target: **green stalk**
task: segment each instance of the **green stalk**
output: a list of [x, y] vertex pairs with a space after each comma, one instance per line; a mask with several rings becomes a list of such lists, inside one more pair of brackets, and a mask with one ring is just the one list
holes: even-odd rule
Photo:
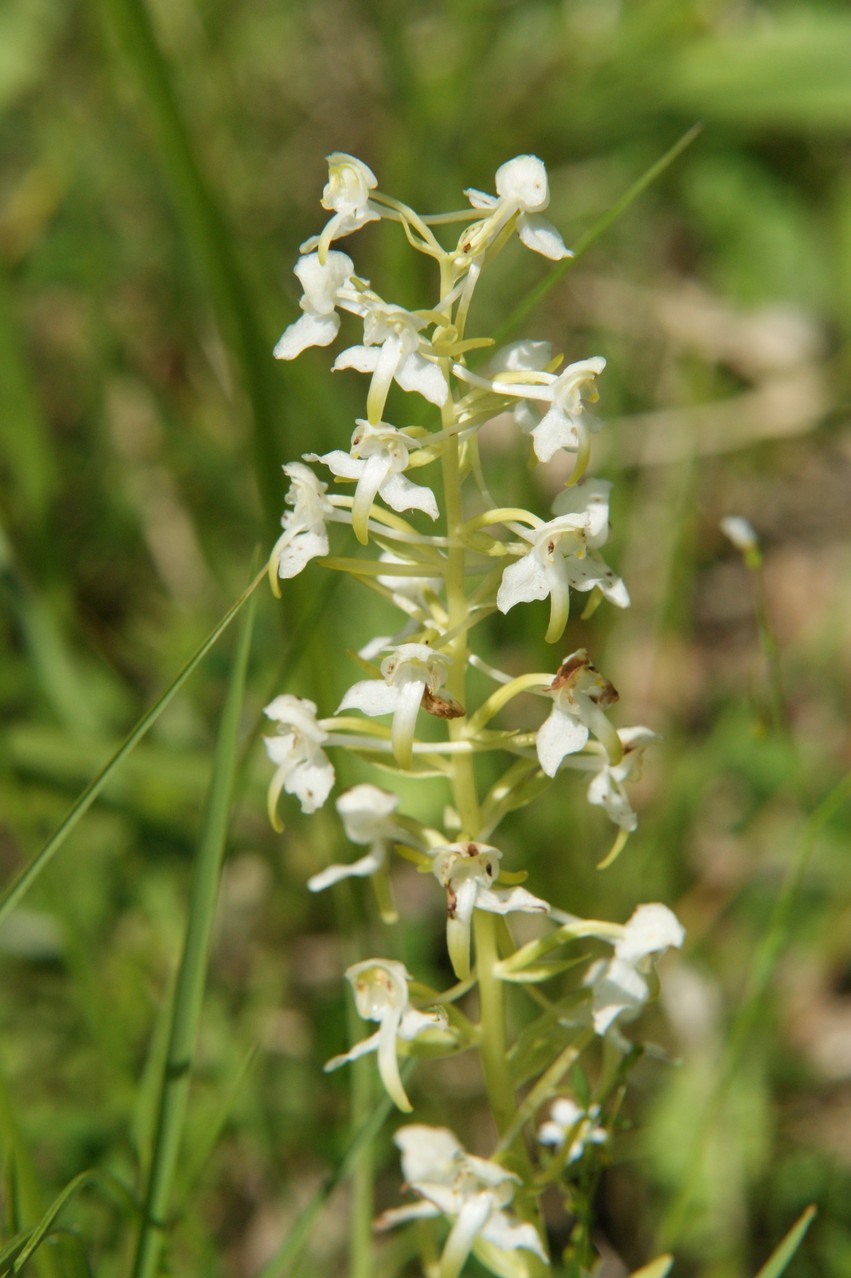
[[217, 741], [201, 839], [194, 871], [184, 944], [170, 1009], [168, 1042], [156, 1118], [151, 1159], [144, 1199], [143, 1217], [132, 1269], [132, 1278], [156, 1278], [164, 1242], [175, 1171], [186, 1111], [191, 1067], [203, 999], [209, 950], [238, 758], [239, 725], [256, 603], [252, 603], [241, 624], [234, 667], [227, 693]]
[[500, 1136], [510, 1127], [517, 1110], [516, 1099], [507, 1064], [507, 1040], [503, 988], [503, 984], [495, 974], [499, 956], [497, 941], [498, 915], [477, 909], [474, 913], [474, 932], [476, 952], [476, 966], [480, 1007], [480, 1032], [479, 1047], [491, 1110]]

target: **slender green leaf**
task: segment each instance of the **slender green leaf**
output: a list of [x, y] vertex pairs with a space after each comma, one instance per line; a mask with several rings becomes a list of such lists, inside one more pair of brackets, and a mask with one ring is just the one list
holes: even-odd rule
[[266, 575], [265, 567], [257, 576], [214, 628], [168, 687], [149, 710], [143, 715], [114, 754], [78, 798], [57, 830], [40, 851], [5, 889], [0, 897], [0, 921], [4, 918], [20, 901], [40, 874], [48, 865], [83, 816], [104, 788], [117, 767], [147, 733], [176, 694], [220, 637]]
[[796, 1253], [816, 1214], [817, 1210], [815, 1206], [811, 1204], [804, 1211], [766, 1262], [760, 1269], [755, 1278], [779, 1278], [785, 1271], [789, 1263]]
[[202, 833], [195, 865], [182, 954], [169, 1011], [169, 1040], [160, 1087], [156, 1125], [144, 1199], [144, 1213], [132, 1272], [135, 1278], [154, 1278], [158, 1269], [172, 1197], [174, 1175], [183, 1132], [191, 1071], [206, 982], [208, 957], [239, 756], [239, 728], [255, 609], [252, 605], [241, 623], [236, 656], [222, 716], [215, 752]]

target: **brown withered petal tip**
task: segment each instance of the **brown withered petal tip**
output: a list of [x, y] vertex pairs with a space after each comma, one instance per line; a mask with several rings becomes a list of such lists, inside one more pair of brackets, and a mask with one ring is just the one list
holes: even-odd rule
[[450, 720], [464, 716], [466, 712], [463, 706], [453, 698], [445, 698], [433, 693], [426, 687], [423, 692], [421, 703], [421, 708], [438, 718]]

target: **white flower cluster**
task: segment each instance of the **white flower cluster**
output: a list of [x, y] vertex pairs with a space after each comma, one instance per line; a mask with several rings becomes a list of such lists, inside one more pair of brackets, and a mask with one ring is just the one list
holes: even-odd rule
[[[473, 960], [490, 916], [538, 915], [545, 938], [494, 964], [489, 980], [532, 983], [575, 965], [576, 955], [541, 965], [538, 954], [587, 937], [614, 944], [613, 956], [587, 965], [572, 998], [583, 1001], [587, 1032], [622, 1054], [627, 1045], [620, 1032], [653, 993], [652, 964], [666, 948], [682, 945], [683, 931], [666, 906], [641, 905], [628, 923], [557, 927], [560, 913], [520, 884], [524, 873], [504, 868], [505, 854], [489, 840], [502, 819], [571, 769], [589, 773], [588, 797], [618, 828], [612, 858], [638, 822], [627, 789], [654, 734], [643, 726], [616, 729], [607, 714], [619, 696], [582, 648], [567, 654], [554, 671], [508, 677], [471, 651], [471, 634], [486, 617], [537, 601], [549, 601], [546, 641], [559, 643], [569, 622], [572, 593], [628, 608], [628, 590], [602, 554], [610, 533], [610, 482], [585, 476], [597, 422], [587, 411], [606, 361], [595, 355], [562, 365], [547, 342], [519, 340], [476, 363], [488, 340], [465, 335], [471, 301], [483, 269], [511, 238], [553, 262], [571, 256], [558, 231], [540, 216], [550, 201], [546, 168], [535, 155], [517, 156], [497, 169], [494, 195], [468, 189], [469, 209], [431, 219], [382, 194], [372, 170], [353, 156], [332, 154], [322, 204], [332, 215], [320, 234], [304, 243], [295, 271], [302, 288], [301, 315], [282, 334], [273, 354], [289, 361], [311, 346], [329, 346], [353, 320], [358, 340], [338, 353], [333, 368], [367, 375], [366, 415], [356, 420], [349, 448], [306, 454], [283, 468], [290, 482], [281, 534], [269, 559], [274, 591], [313, 561], [361, 578], [404, 615], [397, 635], [374, 637], [359, 654], [368, 673], [350, 687], [331, 716], [319, 718], [313, 701], [280, 695], [265, 710], [275, 729], [264, 741], [275, 770], [268, 797], [273, 822], [282, 791], [295, 797], [307, 814], [324, 805], [336, 781], [327, 751], [346, 749], [389, 770], [443, 777], [451, 792], [451, 835], [400, 813], [400, 797], [373, 784], [357, 784], [335, 800], [345, 833], [365, 854], [316, 872], [307, 887], [319, 892], [349, 877], [371, 879], [385, 921], [394, 919], [389, 854], [398, 848], [445, 891], [447, 950], [461, 993], [485, 977]], [[439, 1215], [451, 1223], [438, 1272], [452, 1278], [473, 1253], [492, 1273], [524, 1275], [529, 1257], [547, 1258], [537, 1226], [510, 1210], [522, 1180], [500, 1163], [469, 1155], [449, 1130], [415, 1125], [397, 1131], [405, 1179], [418, 1202], [383, 1214], [380, 1227]], [[491, 1029], [484, 1020], [476, 1027], [453, 1004], [458, 994], [427, 991], [398, 960], [374, 958], [353, 965], [346, 971], [360, 1016], [379, 1025], [372, 1035], [327, 1063], [329, 1071], [374, 1051], [383, 1085], [400, 1110], [410, 1109], [398, 1057], [481, 1047]], [[572, 475], [545, 518], [523, 509], [494, 507], [481, 474], [475, 438], [483, 423], [509, 411], [534, 462], [546, 464], [561, 452], [573, 457]], [[351, 257], [331, 246], [376, 219], [402, 224], [409, 243], [438, 266], [441, 291], [431, 306], [412, 312], [381, 296], [355, 270]], [[553, 1149], [554, 1176], [608, 1140], [605, 1107], [548, 1094], [553, 1103], [538, 1140]], [[529, 728], [495, 728], [490, 721], [521, 695], [549, 707]], [[397, 426], [385, 419], [393, 386], [411, 395], [424, 424]], [[365, 550], [360, 560], [333, 558], [329, 533], [333, 524], [348, 524]], [[480, 797], [472, 760], [482, 753], [509, 760], [501, 777]], [[466, 674], [476, 665], [497, 687], [478, 708], [467, 707]], [[462, 221], [458, 242], [444, 248], [432, 228]], [[440, 484], [419, 481], [427, 468], [440, 469]], [[557, 1033], [579, 1022], [558, 1017]], [[426, 733], [425, 719], [445, 724]]]

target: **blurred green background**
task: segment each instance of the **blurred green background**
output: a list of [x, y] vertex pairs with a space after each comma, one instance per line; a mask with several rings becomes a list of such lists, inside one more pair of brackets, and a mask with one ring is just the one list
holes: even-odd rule
[[[638, 900], [667, 900], [689, 928], [685, 955], [666, 964], [663, 1005], [647, 1030], [679, 1064], [647, 1059], [638, 1070], [625, 1133], [600, 1191], [600, 1238], [613, 1278], [668, 1245], [683, 1276], [750, 1278], [808, 1201], [820, 1214], [790, 1272], [796, 1278], [845, 1278], [851, 1270], [851, 808], [819, 808], [849, 767], [851, 436], [848, 419], [851, 264], [851, 13], [845, 0], [787, 4], [724, 0], [363, 0], [202, 0], [5, 0], [0, 13], [0, 423], [3, 744], [0, 750], [0, 864], [5, 882], [32, 858], [80, 791], [245, 586], [255, 546], [269, 550], [283, 503], [282, 462], [347, 444], [364, 389], [354, 374], [331, 379], [327, 350], [275, 365], [270, 348], [297, 312], [296, 247], [320, 226], [326, 153], [349, 150], [371, 164], [383, 189], [423, 211], [460, 207], [465, 186], [492, 190], [495, 167], [518, 152], [536, 152], [550, 168], [553, 220], [574, 244], [696, 120], [704, 131], [567, 274], [521, 331], [551, 340], [571, 359], [607, 356], [593, 469], [615, 481], [613, 562], [631, 585], [633, 610], [574, 629], [621, 692], [620, 723], [646, 722], [665, 735], [641, 783], [641, 828], [613, 870], [595, 871], [609, 831], [575, 786], [558, 787], [506, 835], [531, 855], [531, 887], [569, 909], [623, 920]], [[308, 571], [277, 601], [261, 597], [245, 727], [246, 758], [226, 863], [170, 1261], [177, 1274], [255, 1275], [340, 1155], [348, 1103], [345, 1077], [323, 1078], [320, 1064], [348, 1041], [340, 970], [359, 953], [337, 935], [340, 919], [359, 917], [360, 940], [434, 966], [434, 909], [413, 898], [404, 937], [388, 942], [366, 919], [366, 896], [308, 898], [305, 877], [345, 853], [333, 814], [304, 819], [290, 805], [283, 839], [265, 823], [266, 763], [256, 745], [261, 707], [279, 690], [312, 696], [328, 714], [358, 670], [339, 656], [388, 623], [373, 601]], [[133, 1181], [157, 1015], [174, 974], [212, 746], [234, 645], [229, 635], [211, 653], [0, 932], [0, 1111], [6, 1231], [30, 1224], [74, 1175], [95, 1166]], [[89, 1189], [60, 1218], [80, 1243], [58, 1248], [59, 1272], [126, 1273], [128, 1221], [110, 1197]], [[411, 305], [428, 305], [432, 281], [392, 228], [370, 228], [344, 246], [377, 289]], [[544, 264], [517, 249], [474, 318], [474, 331], [491, 331], [543, 276]], [[519, 608], [494, 636], [493, 659], [543, 669], [542, 611]], [[477, 1074], [461, 1060], [418, 1094], [433, 1122], [476, 1105]], [[310, 1241], [300, 1273], [342, 1272], [344, 1188]], [[727, 513], [749, 517], [765, 543], [761, 585], [717, 529]], [[517, 475], [516, 455], [495, 436], [487, 459], [498, 489]], [[398, 1195], [395, 1154], [381, 1145], [381, 1205]], [[530, 473], [524, 498], [542, 507], [548, 479]]]

